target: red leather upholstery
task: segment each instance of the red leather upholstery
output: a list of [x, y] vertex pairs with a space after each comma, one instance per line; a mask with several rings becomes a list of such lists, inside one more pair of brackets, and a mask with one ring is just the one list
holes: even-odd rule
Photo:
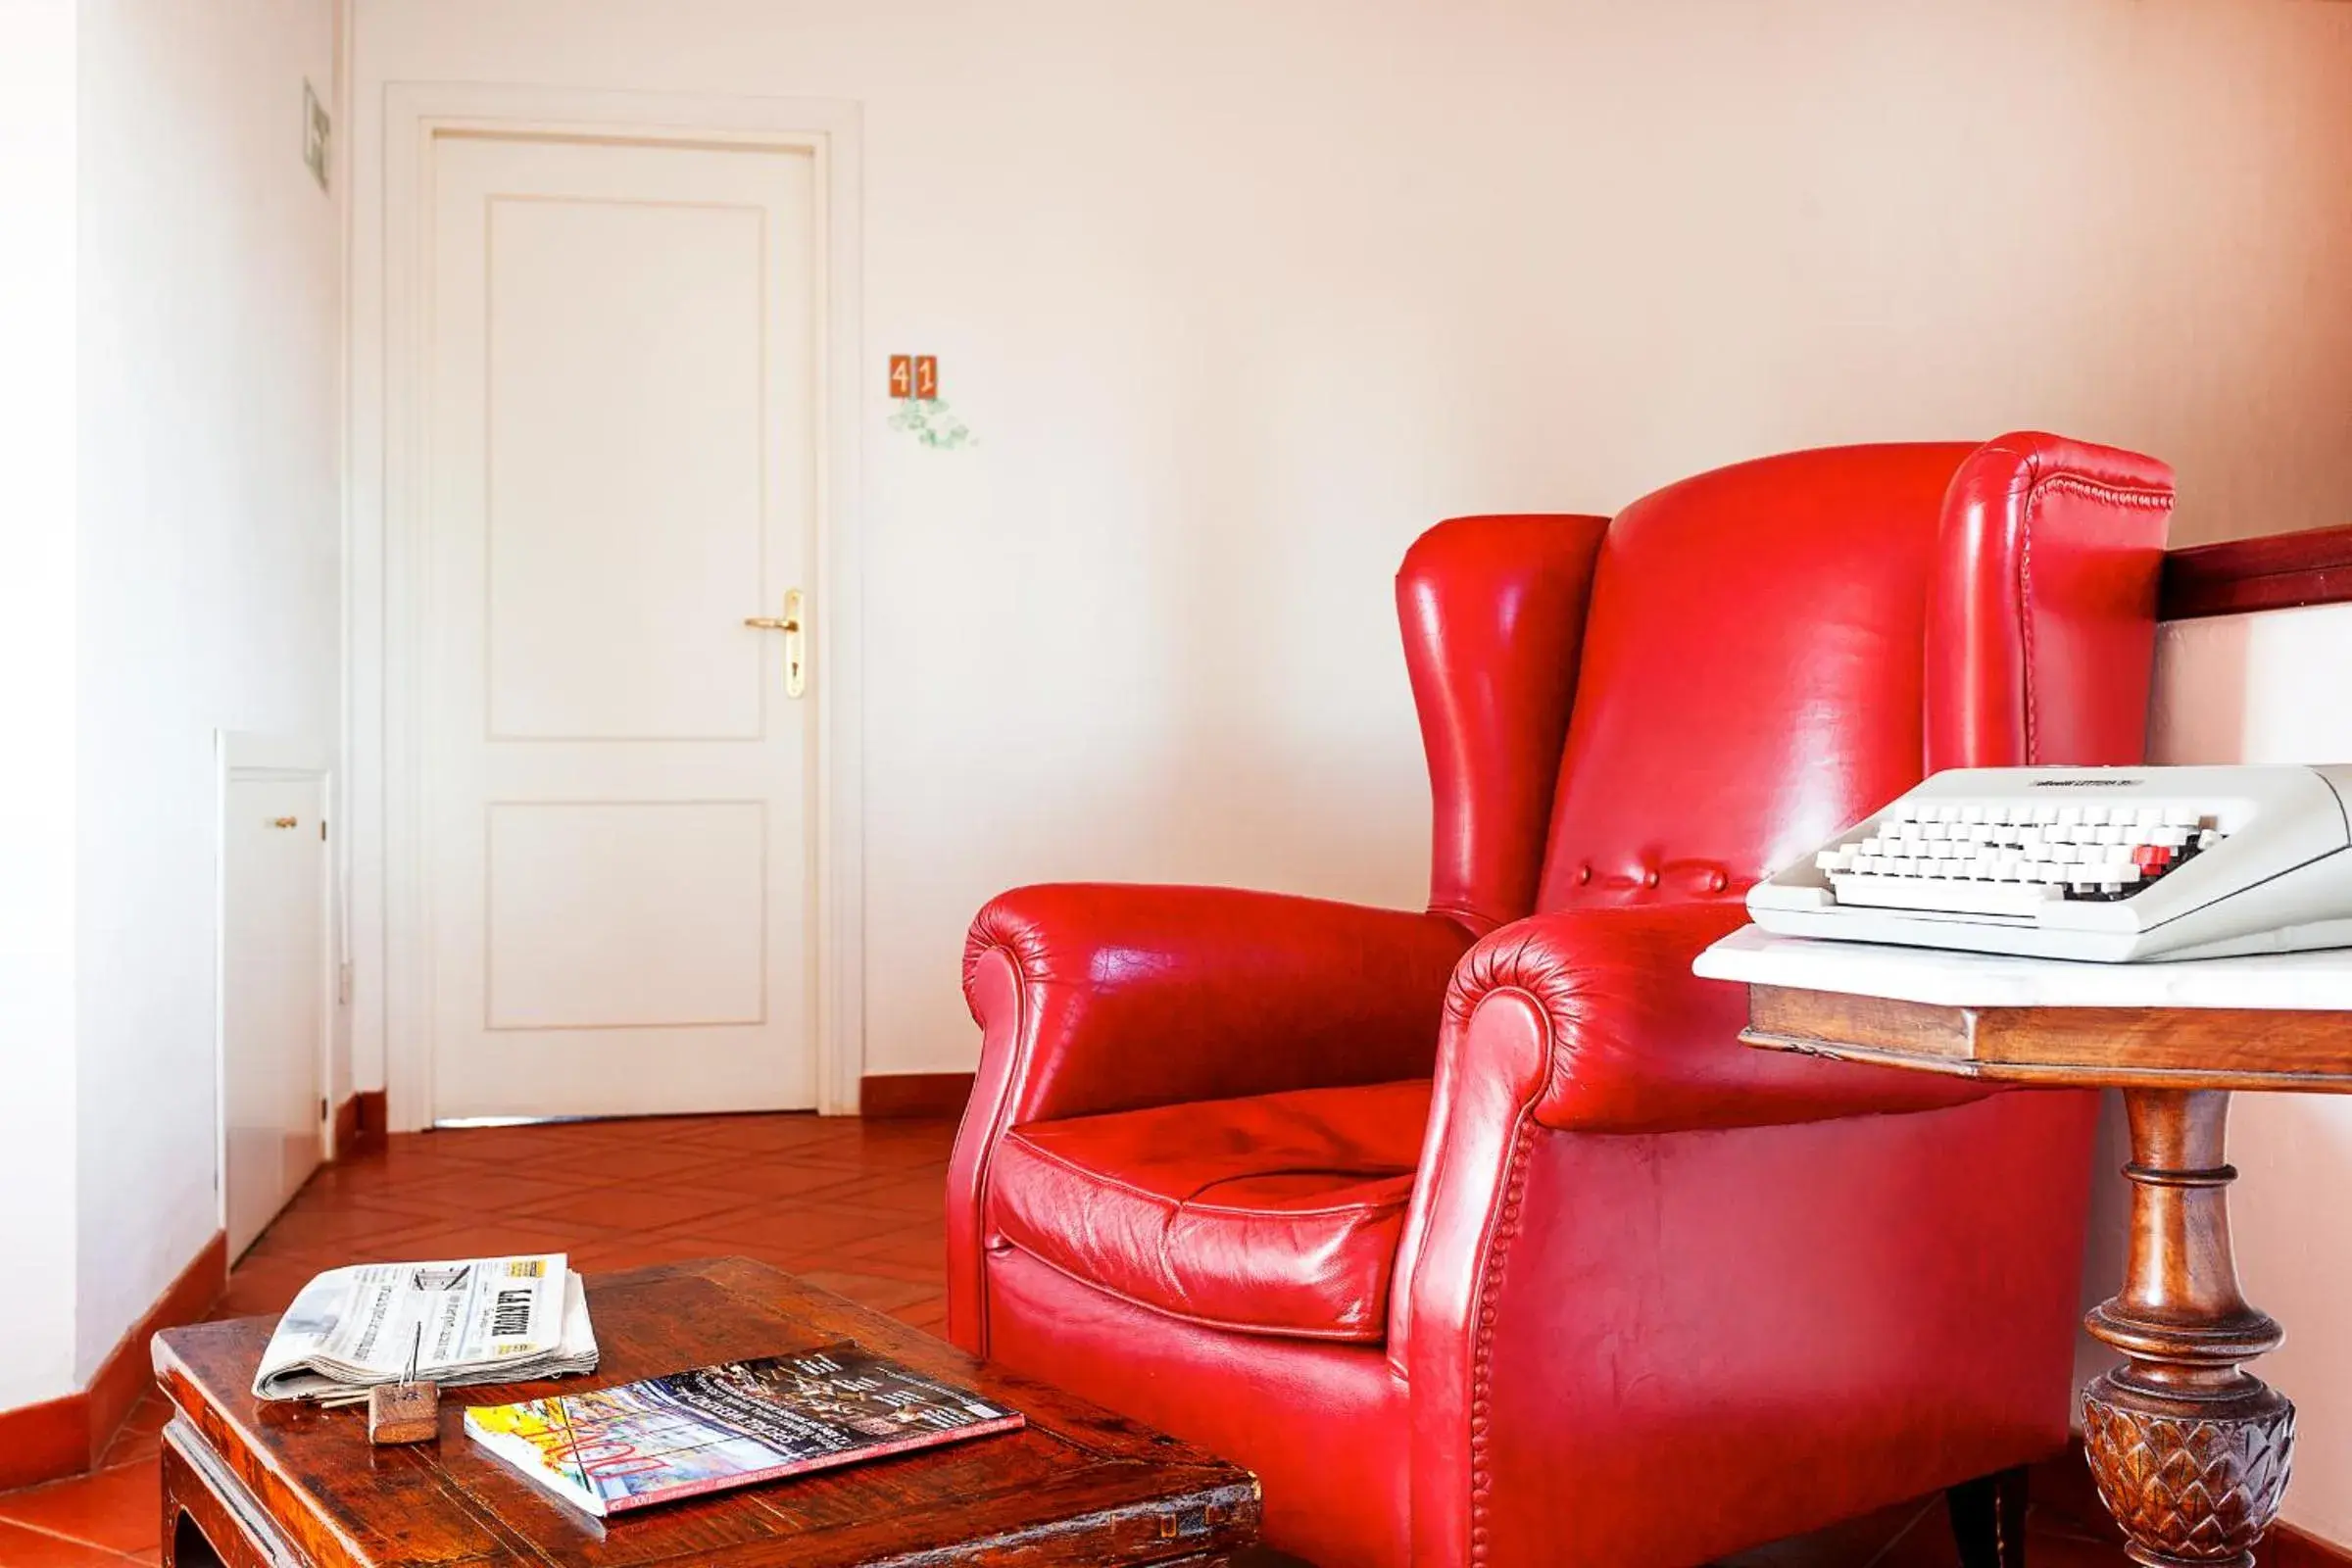
[[962, 1345], [987, 1343], [987, 1303], [980, 1268], [954, 1263], [980, 1256], [993, 1157], [1004, 1133], [1016, 1125], [1136, 1107], [1428, 1075], [1434, 1062], [1439, 1016], [1453, 963], [1470, 942], [1465, 930], [1440, 917], [1223, 889], [1071, 886], [1017, 890], [984, 907], [965, 946], [965, 990], [985, 1032], [981, 1064], [951, 1162], [947, 1209], [951, 1334]]
[[1023, 1125], [1001, 1140], [992, 1176], [993, 1213], [1000, 1236], [1054, 1266], [1122, 1298], [1209, 1326], [1301, 1338], [1379, 1343], [1386, 1334], [1391, 1276], [1430, 1105], [1431, 1084], [1420, 1079], [1396, 1084], [1302, 1091]]
[[[951, 1170], [951, 1330], [960, 1342], [1216, 1447], [1259, 1471], [1274, 1544], [1342, 1565], [1690, 1564], [2045, 1453], [2063, 1441], [2092, 1103], [1745, 1051], [1740, 991], [1690, 976], [1690, 956], [1739, 922], [1746, 885], [1938, 766], [2021, 761], [2131, 762], [2140, 750], [2170, 471], [2132, 455], [2028, 434], [1986, 444], [1839, 448], [1745, 463], [1658, 491], [1614, 517], [1461, 517], [1429, 531], [1406, 558], [1397, 597], [1434, 790], [1431, 914], [1412, 915], [1202, 889], [1030, 888], [991, 904], [966, 950], [966, 990], [984, 1032], [981, 1068]], [[1436, 1080], [1388, 1279], [1385, 1334], [1364, 1270], [1392, 1234], [1351, 1185], [1264, 1181], [1272, 1169], [1402, 1155], [1411, 1077]], [[1300, 1229], [1300, 1205], [1343, 1209]]]
[[[1428, 1142], [1393, 1302], [1388, 1357], [1409, 1387], [1414, 1445], [1411, 1562], [1696, 1564], [2054, 1451], [2064, 1444], [2095, 1098], [2069, 1093], [1971, 1095], [1948, 1080], [1764, 1056], [1808, 1071], [1779, 1083], [1715, 1077], [1656, 1117], [1628, 1118], [1640, 1082], [1613, 1074], [1620, 1052], [1584, 1048], [1661, 1023], [1662, 1061], [1643, 1064], [1652, 1087], [1707, 1057], [1677, 1046], [1674, 1013], [1629, 985], [1642, 945], [1677, 921], [1678, 910], [1593, 910], [1544, 916], [1491, 936], [1465, 959], [1452, 992]], [[1545, 978], [1580, 953], [1592, 977], [1572, 993]], [[1759, 1055], [1732, 1043], [1738, 1017], [1726, 1018], [1714, 1056]], [[1686, 952], [1700, 933], [1685, 927], [1668, 949]], [[1739, 989], [1690, 981], [1693, 994]]]
[[1695, 1565], [2061, 1450], [2066, 1441], [2094, 1097], [2066, 1093], [2007, 1095], [1924, 1115], [1865, 1115], [1801, 1125], [1597, 1137], [1533, 1133], [1506, 1150], [1491, 1234], [1447, 1227], [1415, 1272], [1412, 1338], [1402, 1348], [1412, 1429], [1411, 1561], [1421, 1563]]
[[1590, 1131], [1654, 1131], [1814, 1120], [1875, 1112], [1928, 1109], [1983, 1098], [1987, 1088], [1962, 1080], [1887, 1068], [1863, 1068], [1791, 1054], [1721, 1049], [1746, 1022], [1744, 989], [1689, 978], [1690, 963], [1712, 942], [1746, 923], [1742, 903], [1722, 897], [1711, 901], [1625, 907], [1591, 906], [1533, 916], [1489, 936], [1457, 967], [1447, 1007], [1450, 1020], [1464, 1021], [1477, 1001], [1493, 991], [1510, 991], [1538, 1004], [1548, 1035], [1549, 1069], [1532, 1116], [1547, 1128]]
[[2010, 435], [1976, 451], [1955, 474], [1944, 504], [1928, 635], [1927, 768], [1931, 772], [1957, 765], [2015, 765], [2041, 761], [2138, 760], [2142, 751], [2165, 524], [2172, 501], [2172, 470], [2153, 460], [2042, 435]]
[[1475, 516], [1440, 523], [1412, 546], [1398, 574], [1396, 596], [1435, 799], [1431, 910], [1452, 915], [1479, 933], [1532, 911], [1562, 744], [1578, 683], [1578, 663], [1594, 563], [1610, 521], [1599, 516]]
[[995, 1303], [989, 1357], [1015, 1371], [1075, 1390], [1152, 1426], [1223, 1453], [1248, 1454], [1263, 1489], [1265, 1531], [1287, 1548], [1325, 1568], [1403, 1562], [1409, 1520], [1410, 1437], [1406, 1394], [1377, 1348], [1236, 1335], [1191, 1324], [1125, 1302], [1061, 1274], [1008, 1247], [989, 1255], [989, 1292]]

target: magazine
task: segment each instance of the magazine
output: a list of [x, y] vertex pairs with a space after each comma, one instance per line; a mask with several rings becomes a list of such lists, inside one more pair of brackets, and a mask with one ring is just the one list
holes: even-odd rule
[[929, 1379], [848, 1341], [797, 1354], [732, 1362], [604, 1389], [466, 1411], [467, 1434], [522, 1475], [579, 1508], [601, 1517], [661, 1502], [1020, 1428], [1025, 1418], [958, 1388]]
[[448, 1386], [514, 1382], [595, 1369], [599, 1357], [583, 1286], [563, 1253], [345, 1267], [323, 1273], [307, 1285], [282, 1316], [257, 1369], [253, 1393], [262, 1399], [297, 1398], [331, 1402], [364, 1396], [368, 1387], [412, 1378]]

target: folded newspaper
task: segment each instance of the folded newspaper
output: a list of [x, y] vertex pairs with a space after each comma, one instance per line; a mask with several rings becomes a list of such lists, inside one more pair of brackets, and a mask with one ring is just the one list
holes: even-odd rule
[[562, 1253], [414, 1263], [364, 1265], [331, 1270], [315, 1278], [286, 1309], [262, 1358], [252, 1392], [260, 1398], [336, 1401], [362, 1396], [367, 1387], [412, 1379], [449, 1386], [519, 1382], [596, 1369], [599, 1355], [581, 1282]]

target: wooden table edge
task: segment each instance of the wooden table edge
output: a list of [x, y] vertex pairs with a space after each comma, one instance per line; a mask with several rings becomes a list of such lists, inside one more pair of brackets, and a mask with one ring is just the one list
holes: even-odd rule
[[306, 1568], [316, 1559], [290, 1542], [267, 1507], [191, 1422], [175, 1405], [160, 1437], [159, 1465], [162, 1545], [165, 1561], [176, 1561], [181, 1515], [193, 1520], [199, 1533], [224, 1562], [233, 1561], [238, 1546], [255, 1551], [269, 1568]]
[[[1889, 1066], [2022, 1088], [2083, 1088], [2082, 1069], [2058, 1065], [1984, 1058], [1929, 1058], [1901, 1050], [1752, 1029], [1740, 1030], [1740, 1041], [1758, 1048], [1871, 1065]], [[2326, 1075], [2239, 1071], [2224, 1073], [2181, 1068], [2098, 1068], [2102, 1084], [2118, 1088], [2225, 1089], [2237, 1092], [2352, 1093], [2352, 1084]]]
[[[1755, 982], [1747, 983], [1749, 1018], [1739, 1038], [1759, 1048], [2028, 1087], [2095, 1087], [2352, 1094], [2352, 1013], [2328, 1009], [2175, 1008], [2157, 1003], [2142, 1006], [1942, 1004]], [[2216, 1040], [2248, 1042], [2235, 1052], [2217, 1053]]]

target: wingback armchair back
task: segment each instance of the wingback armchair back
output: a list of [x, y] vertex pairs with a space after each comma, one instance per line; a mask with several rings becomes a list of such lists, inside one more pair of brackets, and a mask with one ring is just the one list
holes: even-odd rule
[[1424, 913], [1219, 889], [1069, 885], [1014, 890], [982, 910], [966, 946], [965, 984], [984, 1045], [949, 1179], [950, 1330], [962, 1345], [1217, 1448], [1259, 1472], [1271, 1541], [1330, 1567], [1585, 1562], [1677, 1568], [2038, 1457], [2064, 1442], [2092, 1107], [2075, 1095], [2024, 1094], [1744, 1050], [1740, 991], [1690, 976], [1691, 956], [1741, 921], [1740, 893], [1762, 874], [1943, 765], [2138, 760], [2170, 470], [2132, 454], [2026, 434], [1987, 443], [1841, 448], [1766, 458], [1670, 485], [1615, 515], [1457, 517], [1425, 533], [1404, 561], [1397, 597], [1434, 793], [1432, 894]]
[[2153, 580], [2170, 495], [2153, 465], [2044, 436], [2014, 436], [1984, 446], [1923, 444], [1818, 450], [1772, 457], [1686, 479], [1636, 502], [1615, 517], [1480, 516], [1440, 523], [1412, 547], [1398, 580], [1398, 601], [1436, 799], [1432, 906], [1483, 931], [1538, 910], [1727, 897], [1940, 767], [2041, 762], [2117, 763], [2139, 760], [2153, 633]]

